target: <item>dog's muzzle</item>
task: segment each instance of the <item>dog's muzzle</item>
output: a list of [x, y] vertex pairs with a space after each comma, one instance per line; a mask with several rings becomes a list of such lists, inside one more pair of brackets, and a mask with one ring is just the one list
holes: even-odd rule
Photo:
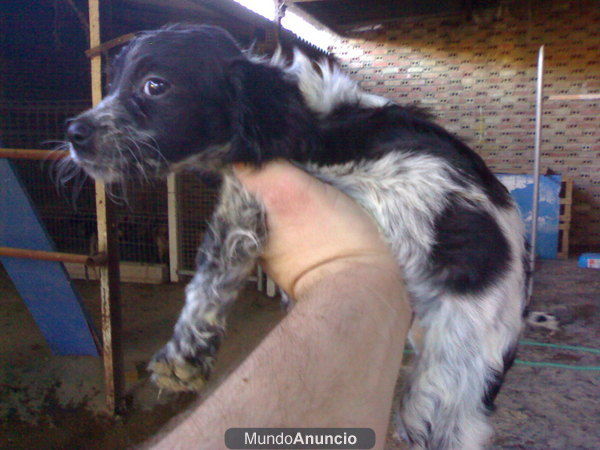
[[67, 137], [75, 152], [80, 156], [90, 155], [93, 153], [94, 143], [94, 137], [96, 130], [95, 125], [89, 120], [83, 118], [79, 118], [71, 121], [68, 126], [67, 131]]

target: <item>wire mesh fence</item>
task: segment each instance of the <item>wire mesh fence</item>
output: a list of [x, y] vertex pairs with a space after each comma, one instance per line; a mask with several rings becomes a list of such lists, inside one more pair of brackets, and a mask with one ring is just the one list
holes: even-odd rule
[[[15, 161], [22, 179], [58, 251], [86, 254], [94, 253], [97, 249], [96, 219], [94, 185], [91, 179], [77, 178], [62, 184], [52, 179], [53, 166], [52, 162], [26, 161]], [[167, 189], [165, 181], [157, 181], [150, 184], [128, 186], [126, 198], [117, 203], [116, 210], [120, 257], [121, 261], [160, 264], [168, 264], [169, 254]], [[52, 149], [64, 137], [64, 120], [75, 115], [89, 106], [89, 102], [82, 100], [70, 101], [44, 101], [28, 102], [0, 101], [0, 141], [3, 147]], [[196, 250], [203, 236], [217, 196], [218, 186], [215, 182], [208, 184], [192, 173], [185, 173], [180, 178], [178, 221], [180, 233], [180, 257], [182, 270], [193, 270]]]
[[197, 249], [202, 240], [208, 225], [208, 220], [212, 214], [217, 199], [219, 186], [218, 180], [208, 180], [197, 175], [191, 172], [187, 172], [180, 175], [179, 182], [179, 202], [180, 244], [180, 255], [181, 269], [185, 271], [192, 271], [195, 267], [195, 258]]
[[2, 100], [0, 104], [0, 136], [3, 146], [18, 148], [39, 148], [50, 149], [56, 146], [56, 142], [64, 138], [64, 125], [66, 120], [90, 106], [89, 101], [85, 100], [40, 101], [14, 100]]

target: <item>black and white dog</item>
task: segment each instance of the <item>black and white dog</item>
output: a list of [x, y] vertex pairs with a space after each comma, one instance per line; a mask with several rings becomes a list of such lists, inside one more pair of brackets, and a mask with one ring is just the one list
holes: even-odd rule
[[206, 25], [175, 25], [140, 34], [123, 49], [115, 60], [109, 94], [99, 105], [75, 118], [67, 128], [72, 160], [94, 178], [116, 183], [137, 174], [157, 176], [186, 165], [223, 174], [220, 202], [198, 254], [197, 272], [186, 290], [186, 302], [171, 339], [150, 363], [154, 381], [162, 388], [173, 390], [198, 390], [209, 376], [225, 327], [226, 311], [255, 265], [267, 237], [264, 209], [259, 201], [242, 188], [232, 173], [230, 163], [243, 161], [259, 165], [275, 158], [285, 158], [352, 197], [375, 219], [402, 268], [423, 338], [404, 396], [400, 419], [401, 432], [415, 448], [480, 448], [492, 434], [487, 418], [505, 373], [511, 365], [522, 324], [526, 281], [525, 246], [521, 219], [509, 194], [474, 151], [419, 111], [364, 92], [336, 68], [326, 63], [316, 66], [300, 53], [289, 66], [279, 60], [263, 61], [243, 53], [225, 30]]

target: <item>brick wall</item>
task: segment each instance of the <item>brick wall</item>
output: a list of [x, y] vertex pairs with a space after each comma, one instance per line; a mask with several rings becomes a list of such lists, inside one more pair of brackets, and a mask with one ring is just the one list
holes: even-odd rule
[[[357, 33], [341, 40], [332, 51], [365, 89], [403, 103], [418, 102], [427, 107], [438, 117], [438, 122], [467, 140], [495, 171], [522, 169], [529, 170], [532, 166], [534, 130], [537, 51], [544, 43], [546, 55], [544, 95], [600, 93], [600, 8], [597, 2], [563, 2], [544, 2], [544, 8], [531, 11], [520, 5], [528, 2], [515, 2], [509, 7], [504, 7], [500, 18], [481, 19], [486, 23], [476, 24], [459, 16], [409, 19], [386, 23], [379, 30]], [[553, 101], [544, 102], [542, 165], [575, 180], [573, 220], [571, 228], [571, 243], [579, 247], [600, 249], [600, 101]]]

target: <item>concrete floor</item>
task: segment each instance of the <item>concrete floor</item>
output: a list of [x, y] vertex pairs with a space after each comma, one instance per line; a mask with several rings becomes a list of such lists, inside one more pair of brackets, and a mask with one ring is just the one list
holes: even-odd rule
[[[101, 362], [95, 357], [60, 357], [52, 355], [5, 273], [0, 270], [0, 322], [3, 332], [0, 336], [0, 448], [123, 448], [141, 442], [156, 431], [166, 421], [194, 399], [192, 395], [157, 395], [157, 390], [148, 382], [145, 366], [152, 353], [167, 340], [182, 303], [183, 285], [156, 286], [128, 284], [123, 285], [124, 312], [124, 345], [130, 409], [126, 415], [114, 421], [102, 416], [103, 401]], [[493, 421], [497, 431], [493, 448], [530, 448], [549, 449], [600, 448], [600, 372], [517, 365], [510, 371], [498, 399]], [[545, 261], [536, 273], [535, 293], [532, 309], [554, 313], [560, 320], [560, 330], [552, 334], [549, 330], [527, 328], [524, 338], [535, 341], [600, 348], [599, 306], [600, 302], [600, 270], [577, 269], [575, 261]], [[242, 295], [231, 317], [228, 336], [221, 352], [217, 370], [211, 383], [213, 387], [228, 374], [277, 322], [283, 316], [278, 303], [248, 289]], [[528, 361], [543, 361], [582, 366], [600, 366], [598, 354], [522, 345], [517, 358]], [[94, 320], [98, 321], [98, 286], [90, 282], [76, 282], [77, 286]], [[386, 446], [391, 449], [402, 447], [389, 438]]]

